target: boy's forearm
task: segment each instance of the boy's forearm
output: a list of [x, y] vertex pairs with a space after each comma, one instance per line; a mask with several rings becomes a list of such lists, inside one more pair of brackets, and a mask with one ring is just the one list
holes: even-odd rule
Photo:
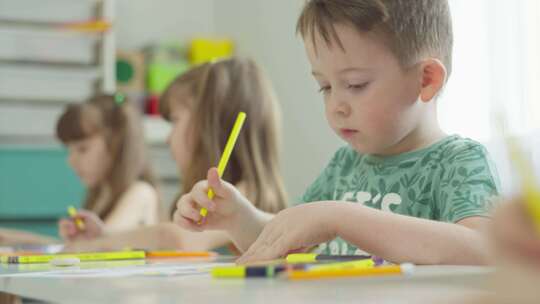
[[456, 224], [446, 223], [406, 216], [385, 212], [353, 203], [334, 202], [336, 214], [340, 219], [331, 229], [335, 229], [336, 235], [361, 249], [393, 262], [411, 262], [419, 264], [484, 264], [488, 261], [486, 241], [481, 232]]
[[274, 214], [264, 212], [250, 205], [244, 212], [238, 214], [237, 218], [233, 220], [234, 224], [226, 231], [235, 245], [241, 252], [245, 252], [255, 241], [264, 228], [264, 227], [274, 216]]

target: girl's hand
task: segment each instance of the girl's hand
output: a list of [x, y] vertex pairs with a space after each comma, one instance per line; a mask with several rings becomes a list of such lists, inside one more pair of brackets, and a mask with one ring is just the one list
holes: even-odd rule
[[[193, 231], [216, 230], [224, 230], [229, 232], [235, 228], [242, 224], [243, 220], [250, 216], [254, 208], [248, 200], [232, 185], [220, 179], [216, 168], [212, 168], [208, 172], [207, 180], [201, 181], [196, 184], [190, 192], [182, 196], [177, 203], [177, 209], [174, 214], [173, 221], [185, 229]], [[209, 211], [204, 219], [200, 214], [200, 208], [205, 208]], [[208, 191], [211, 187], [215, 194], [212, 200], [208, 198]]]
[[[66, 241], [85, 240], [93, 239], [104, 235], [105, 225], [101, 219], [94, 213], [90, 211], [83, 210], [79, 210], [76, 217], [73, 218], [63, 219], [60, 220], [58, 225], [59, 231], [60, 236]], [[78, 228], [75, 222], [75, 219], [81, 219], [84, 223], [84, 229]]]

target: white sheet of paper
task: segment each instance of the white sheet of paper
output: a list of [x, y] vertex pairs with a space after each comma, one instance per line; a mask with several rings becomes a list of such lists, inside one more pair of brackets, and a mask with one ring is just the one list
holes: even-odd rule
[[200, 275], [208, 274], [212, 268], [218, 266], [231, 265], [231, 263], [212, 263], [176, 264], [164, 263], [162, 264], [153, 264], [139, 265], [124, 267], [102, 268], [97, 268], [83, 269], [79, 267], [59, 268], [55, 268], [49, 271], [30, 272], [11, 274], [5, 276], [30, 277], [73, 278], [87, 278], [110, 277], [126, 277], [143, 276], [147, 277], [152, 276], [177, 276]]

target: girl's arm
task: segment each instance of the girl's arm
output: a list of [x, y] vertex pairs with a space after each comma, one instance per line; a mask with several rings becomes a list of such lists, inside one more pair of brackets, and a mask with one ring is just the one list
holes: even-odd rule
[[230, 240], [224, 232], [206, 232], [198, 233], [187, 231], [172, 223], [161, 223], [156, 225], [138, 228], [130, 231], [122, 232], [90, 240], [86, 240], [73, 242], [66, 245], [65, 250], [70, 252], [114, 250], [120, 250], [127, 247], [150, 250], [177, 249], [191, 251], [206, 251], [221, 247], [229, 243]]
[[105, 225], [105, 229], [104, 233], [107, 234], [128, 230], [140, 227], [142, 225], [146, 225], [157, 224], [159, 216], [158, 197], [155, 188], [144, 182], [137, 182], [123, 195], [121, 197], [117, 205], [108, 217], [104, 221]]
[[58, 243], [58, 240], [53, 238], [48, 237], [32, 233], [18, 230], [0, 228], [0, 245], [7, 246], [22, 244], [27, 244], [44, 245], [49, 244]]

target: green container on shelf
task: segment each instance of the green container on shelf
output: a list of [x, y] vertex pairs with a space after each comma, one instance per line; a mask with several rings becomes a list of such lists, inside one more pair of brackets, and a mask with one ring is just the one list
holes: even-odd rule
[[186, 62], [182, 62], [180, 61], [176, 63], [152, 63], [148, 65], [147, 79], [148, 89], [149, 92], [154, 95], [161, 95], [169, 85], [175, 78], [189, 69], [189, 64]]

